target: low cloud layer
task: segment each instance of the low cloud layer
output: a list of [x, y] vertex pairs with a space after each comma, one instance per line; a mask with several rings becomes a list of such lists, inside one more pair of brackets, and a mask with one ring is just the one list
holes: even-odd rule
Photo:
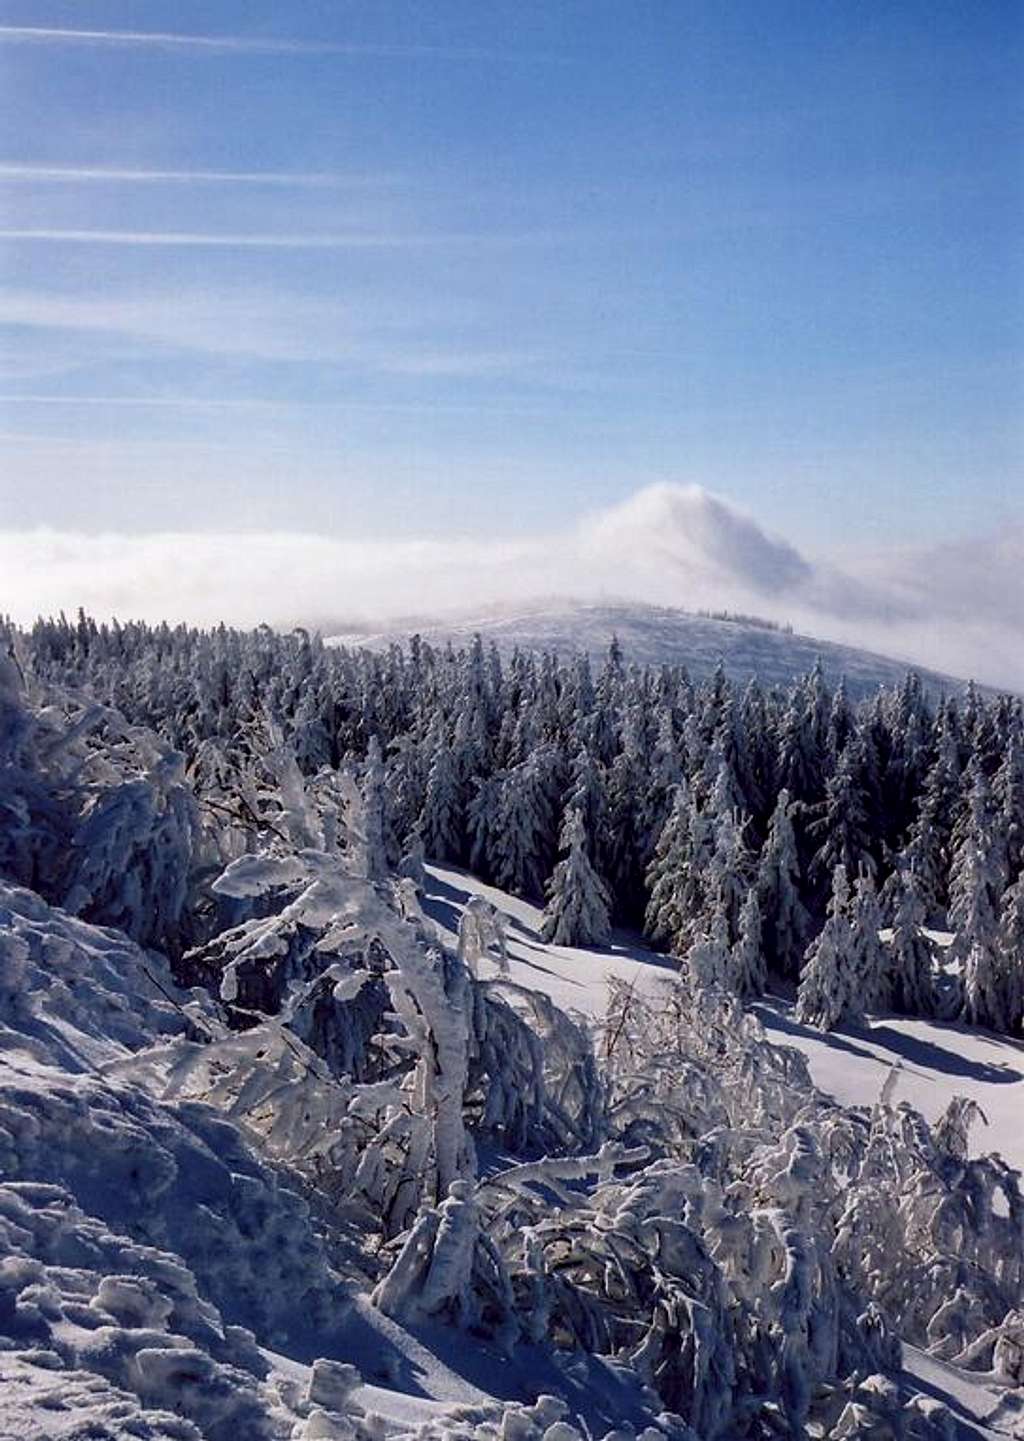
[[1024, 688], [1024, 524], [950, 544], [865, 554], [842, 565], [804, 554], [739, 509], [697, 486], [658, 485], [643, 489], [625, 502], [586, 517], [569, 532], [520, 541], [446, 540], [343, 541], [298, 534], [160, 534], [91, 536], [46, 530], [0, 533], [0, 608], [21, 622], [81, 606], [98, 617], [240, 624], [311, 624], [341, 629], [549, 595], [586, 599], [611, 596], [686, 607], [729, 607], [791, 622], [801, 631], [845, 641], [995, 684]]

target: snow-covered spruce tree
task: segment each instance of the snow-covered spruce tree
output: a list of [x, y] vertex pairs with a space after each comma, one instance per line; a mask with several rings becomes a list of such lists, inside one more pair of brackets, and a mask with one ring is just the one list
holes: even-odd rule
[[907, 866], [895, 872], [896, 884], [893, 889], [893, 910], [890, 970], [892, 989], [892, 1005], [895, 1010], [908, 1015], [927, 1016], [934, 1014], [935, 1005], [934, 982], [934, 949], [924, 930], [926, 915], [914, 871]]
[[880, 937], [882, 917], [874, 881], [869, 873], [863, 871], [856, 881], [851, 915], [852, 937], [861, 1008], [866, 1012], [880, 1012], [890, 1008], [893, 996], [893, 985], [889, 952]]
[[440, 862], [457, 862], [462, 858], [463, 836], [463, 820], [458, 776], [452, 748], [442, 734], [436, 741], [429, 769], [420, 826], [426, 852], [431, 859]]
[[977, 941], [971, 942], [963, 960], [963, 1017], [969, 1024], [986, 1027], [998, 1031], [1009, 1031], [1012, 1027], [1013, 1006], [1002, 965], [1002, 959], [997, 949]]
[[933, 721], [919, 676], [910, 672], [886, 707], [889, 741], [881, 778], [883, 819], [887, 826], [886, 844], [889, 850], [895, 849], [907, 834], [915, 816], [916, 803], [931, 756]]
[[874, 874], [876, 865], [872, 850], [872, 834], [865, 787], [866, 760], [863, 742], [858, 740], [850, 743], [843, 752], [835, 770], [826, 785], [825, 799], [817, 808], [808, 832], [818, 845], [809, 869], [819, 888], [827, 885], [837, 866], [843, 866], [849, 876], [865, 870]]
[[647, 875], [648, 901], [645, 917], [645, 934], [657, 944], [681, 957], [704, 932], [710, 921], [708, 900], [709, 868], [714, 851], [714, 833], [712, 819], [696, 805], [688, 788], [681, 782], [676, 790], [671, 810], [660, 837]]
[[1016, 876], [1024, 867], [1024, 725], [1018, 708], [1009, 723], [1009, 732], [1001, 761], [993, 780], [993, 796], [998, 816], [1004, 851], [1004, 864], [1007, 875]]
[[608, 852], [607, 837], [608, 801], [605, 777], [600, 766], [585, 747], [581, 747], [572, 762], [571, 775], [565, 802], [565, 810], [575, 809], [580, 812], [584, 823], [590, 859], [596, 865], [600, 856]]
[[944, 926], [949, 900], [949, 881], [954, 807], [958, 781], [947, 759], [941, 754], [926, 773], [916, 800], [916, 812], [899, 865], [913, 867], [926, 916], [926, 925]]
[[747, 802], [739, 777], [738, 743], [733, 726], [733, 717], [731, 711], [717, 726], [706, 755], [697, 787], [698, 793], [712, 814], [720, 816], [730, 812], [746, 812]]
[[504, 776], [500, 773], [478, 778], [474, 781], [471, 796], [467, 810], [467, 823], [470, 847], [469, 854], [470, 867], [476, 875], [485, 880], [494, 879], [498, 836], [499, 832], [501, 799]]
[[[956, 845], [950, 875], [950, 899], [949, 922], [955, 934], [950, 952], [960, 961], [962, 969], [962, 1013], [969, 1022], [999, 1030], [1007, 1028], [1014, 1007], [1002, 966], [998, 941], [999, 907], [1006, 880], [1002, 865], [1001, 839], [994, 822], [988, 784], [980, 767], [974, 767], [967, 804], [954, 832]], [[971, 776], [970, 766], [964, 776]]]
[[766, 983], [766, 970], [762, 939], [762, 925], [757, 890], [751, 887], [739, 912], [739, 935], [730, 950], [729, 961], [726, 971], [726, 983], [729, 989], [744, 998], [763, 995]]
[[384, 788], [384, 769], [379, 740], [373, 735], [369, 744], [361, 782], [362, 820], [365, 839], [365, 866], [367, 879], [382, 880], [389, 873], [388, 854], [390, 849], [387, 843]]
[[549, 869], [553, 825], [549, 775], [551, 757], [541, 748], [508, 772], [502, 784], [496, 829], [493, 840], [494, 874], [497, 885], [517, 895], [538, 898], [543, 895], [543, 884]]
[[801, 874], [789, 792], [783, 789], [778, 796], [758, 865], [757, 884], [766, 960], [772, 970], [792, 980], [798, 977], [811, 927], [810, 918], [801, 898]]
[[647, 874], [648, 900], [645, 916], [645, 935], [656, 944], [671, 945], [676, 937], [682, 933], [687, 919], [690, 855], [691, 800], [689, 790], [683, 781], [675, 787], [670, 810], [656, 845], [655, 854]]
[[674, 789], [683, 778], [682, 764], [672, 709], [665, 703], [658, 709], [656, 735], [653, 750], [648, 788], [644, 800], [641, 828], [651, 855], [670, 810]]
[[627, 714], [623, 728], [623, 746], [608, 771], [607, 786], [608, 808], [603, 844], [597, 852], [597, 863], [610, 888], [617, 917], [630, 923], [641, 915], [645, 904], [644, 875], [651, 853], [652, 837], [644, 833], [644, 817], [637, 803], [644, 791], [649, 770], [645, 754], [639, 708], [634, 707]]
[[834, 869], [832, 891], [825, 926], [808, 949], [797, 994], [796, 1016], [799, 1021], [825, 1031], [833, 1029], [842, 1021], [857, 1020], [863, 1017], [863, 1006], [850, 911], [849, 884], [845, 867], [839, 865]]
[[0, 624], [0, 875], [55, 899], [62, 886], [64, 861], [74, 825], [74, 801], [63, 784], [63, 760], [75, 729], [84, 730], [87, 712], [78, 718], [77, 726], [63, 727], [53, 713], [41, 715], [27, 700], [25, 680], [12, 637], [5, 634], [6, 627]]
[[784, 710], [778, 721], [778, 778], [795, 802], [811, 803], [820, 793], [824, 758], [824, 735], [819, 729], [820, 711], [812, 705], [806, 682], [797, 683], [788, 693]]
[[690, 984], [700, 988], [715, 987], [731, 990], [730, 977], [733, 961], [733, 952], [730, 945], [728, 920], [723, 912], [717, 911], [709, 919], [706, 932], [699, 935], [686, 951], [682, 968]]
[[603, 945], [610, 937], [610, 898], [606, 888], [589, 860], [586, 828], [581, 811], [573, 807], [566, 811], [560, 838], [561, 857], [548, 885], [548, 898], [541, 925], [541, 938], [548, 943], [573, 946]]
[[830, 767], [834, 769], [856, 729], [855, 722], [847, 691], [846, 676], [841, 676], [833, 695], [829, 715], [826, 739], [826, 752]]
[[1001, 1029], [1017, 1034], [1024, 1026], [1024, 869], [1015, 882], [1004, 893], [1001, 905], [998, 939], [998, 945], [1006, 1023]]
[[738, 939], [740, 927], [740, 912], [752, 879], [752, 859], [745, 841], [746, 820], [739, 812], [731, 809], [716, 814], [713, 824], [713, 843], [704, 878], [705, 907], [708, 913], [722, 916], [725, 922], [729, 943], [733, 944]]

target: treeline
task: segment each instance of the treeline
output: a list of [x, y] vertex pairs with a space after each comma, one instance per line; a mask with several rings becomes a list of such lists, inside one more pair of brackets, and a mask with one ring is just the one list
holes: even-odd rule
[[[596, 672], [586, 658], [515, 652], [506, 660], [476, 639], [466, 649], [433, 648], [416, 637], [381, 654], [325, 646], [316, 635], [97, 624], [82, 615], [7, 634], [18, 664], [38, 682], [71, 686], [159, 733], [184, 754], [194, 790], [208, 796], [283, 741], [304, 776], [355, 764], [379, 793], [382, 843], [391, 865], [414, 864], [420, 851], [547, 905], [546, 933], [564, 943], [600, 941], [611, 921], [632, 927], [743, 994], [760, 991], [768, 971], [798, 984], [801, 1014], [825, 1027], [866, 1008], [955, 1015], [1005, 1031], [1019, 1030], [1024, 1012], [1024, 723], [1020, 698], [984, 696], [973, 685], [933, 703], [916, 675], [855, 704], [842, 684], [829, 688], [819, 667], [789, 686], [734, 685], [722, 669], [696, 685], [683, 666], [637, 667], [614, 642]], [[952, 930], [953, 944], [939, 955], [927, 930]]]

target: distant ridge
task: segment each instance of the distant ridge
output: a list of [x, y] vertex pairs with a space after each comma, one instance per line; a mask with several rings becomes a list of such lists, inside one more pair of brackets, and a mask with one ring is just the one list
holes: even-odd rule
[[861, 696], [899, 681], [912, 669], [932, 695], [958, 692], [966, 681], [903, 660], [796, 633], [756, 617], [725, 617], [696, 614], [675, 608], [628, 602], [579, 602], [560, 600], [492, 608], [456, 617], [410, 619], [373, 633], [355, 631], [329, 636], [329, 643], [379, 650], [417, 633], [432, 644], [465, 645], [477, 633], [506, 653], [515, 648], [553, 651], [561, 655], [585, 652], [598, 661], [616, 636], [627, 661], [650, 665], [684, 663], [696, 680], [709, 676], [720, 661], [731, 678], [741, 683], [755, 676], [766, 686], [787, 682], [809, 671], [820, 657], [826, 677], [833, 685], [844, 675], [851, 694]]

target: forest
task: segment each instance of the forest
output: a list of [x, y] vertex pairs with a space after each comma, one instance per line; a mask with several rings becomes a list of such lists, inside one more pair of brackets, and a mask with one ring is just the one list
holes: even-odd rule
[[[430, 647], [417, 638], [382, 655], [325, 645], [317, 635], [97, 624], [84, 616], [4, 629], [0, 668], [0, 1018], [5, 1052], [32, 1057], [0, 1095], [0, 1224], [16, 1258], [5, 1340], [97, 1375], [139, 1401], [154, 1438], [349, 1437], [583, 1438], [952, 1437], [945, 1406], [901, 1381], [903, 1342], [1010, 1389], [1024, 1384], [1024, 1203], [1017, 1173], [997, 1155], [971, 1155], [973, 1104], [955, 1096], [931, 1125], [886, 1086], [872, 1109], [842, 1107], [815, 1088], [802, 1055], [770, 1041], [744, 1003], [769, 988], [791, 997], [800, 1022], [826, 1030], [887, 1010], [1019, 1034], [1024, 1003], [1024, 724], [1019, 697], [927, 694], [916, 676], [855, 703], [816, 670], [788, 687], [735, 689], [723, 670], [696, 686], [682, 667], [636, 668], [615, 644], [595, 674], [585, 658]], [[428, 865], [452, 865], [543, 906], [540, 944], [587, 948], [617, 935], [645, 940], [673, 960], [650, 989], [609, 980], [605, 1013], [594, 1027], [510, 977], [494, 907], [466, 908], [456, 948], [443, 942], [424, 909]], [[342, 1336], [355, 1299], [408, 1334], [460, 1333], [491, 1357], [527, 1357], [552, 1394], [402, 1424], [368, 1410]], [[308, 1394], [269, 1383], [261, 1346], [312, 1365]], [[87, 1295], [118, 1344], [70, 1341]], [[234, 1157], [218, 1200], [197, 1207], [190, 1187], [214, 1186], [210, 1147]], [[584, 1363], [590, 1422], [559, 1365]], [[116, 1259], [100, 1259], [99, 1222], [129, 1236]], [[596, 1399], [611, 1382], [630, 1391], [631, 1418]], [[76, 1234], [73, 1264], [52, 1237]], [[88, 1106], [66, 1093], [69, 1070]]]

